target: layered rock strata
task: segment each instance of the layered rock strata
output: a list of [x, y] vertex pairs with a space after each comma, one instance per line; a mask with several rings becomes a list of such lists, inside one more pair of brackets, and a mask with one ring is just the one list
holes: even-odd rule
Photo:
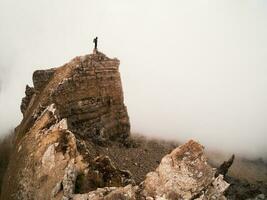
[[111, 59], [99, 52], [94, 54], [73, 58], [73, 60], [61, 67], [45, 70], [38, 70], [34, 72], [33, 77], [34, 88], [27, 86], [25, 96], [22, 101], [21, 109], [24, 117], [16, 131], [21, 138], [31, 128], [42, 111], [49, 105], [53, 103], [57, 109], [57, 114], [59, 119], [66, 118], [69, 129], [75, 133], [85, 137], [95, 138], [96, 140], [115, 139], [123, 140], [129, 136], [130, 125], [127, 110], [123, 102], [124, 100], [120, 75], [118, 69], [120, 63], [118, 59]]

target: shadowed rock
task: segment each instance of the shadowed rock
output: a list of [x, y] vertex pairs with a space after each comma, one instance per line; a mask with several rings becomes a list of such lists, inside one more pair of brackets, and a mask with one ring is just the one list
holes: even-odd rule
[[216, 172], [216, 176], [215, 174], [216, 178], [219, 174], [221, 174], [225, 176], [227, 173], [229, 169], [232, 165], [234, 161], [235, 156], [234, 153], [228, 161], [224, 161], [218, 168]]

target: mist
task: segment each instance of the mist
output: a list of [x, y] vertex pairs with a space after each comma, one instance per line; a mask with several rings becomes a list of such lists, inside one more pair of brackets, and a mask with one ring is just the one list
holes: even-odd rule
[[0, 0], [0, 126], [2, 134], [19, 124], [22, 117], [20, 110], [20, 103], [24, 93], [26, 84], [32, 84], [31, 76], [34, 70], [60, 66], [76, 56], [91, 53], [93, 48], [92, 40], [95, 36], [99, 36], [99, 50], [111, 57], [117, 57], [121, 60], [120, 70], [123, 83], [124, 95], [130, 118], [132, 132], [141, 133], [148, 136], [180, 141], [185, 141], [192, 138], [197, 140], [210, 149], [214, 149], [241, 154], [251, 157], [265, 157], [267, 153], [267, 92], [266, 88], [267, 84], [267, 4], [265, 0], [246, 1], [248, 0], [224, 1], [185, 1], [169, 0], [165, 1], [143, 0], [128, 1], [122, 0], [92, 0], [88, 1], [82, 0], [73, 1], [69, 0], [42, 0], [38, 1], [30, 0], [19, 1], [11, 0]]

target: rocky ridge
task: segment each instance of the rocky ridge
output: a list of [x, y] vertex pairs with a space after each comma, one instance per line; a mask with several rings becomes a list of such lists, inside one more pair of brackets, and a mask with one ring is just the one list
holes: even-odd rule
[[33, 73], [33, 87], [26, 86], [25, 96], [22, 101], [21, 108], [24, 117], [21, 123], [17, 128], [18, 135], [24, 135], [32, 126], [42, 111], [48, 106], [52, 104], [56, 105], [57, 117], [60, 119], [66, 119], [70, 130], [82, 136], [89, 137], [99, 136], [99, 139], [123, 139], [128, 137], [130, 128], [129, 120], [126, 108], [123, 102], [123, 94], [119, 71], [118, 72], [119, 63], [119, 59], [111, 59], [99, 52], [98, 53], [74, 58], [73, 60], [61, 67], [44, 70], [38, 70]]
[[1, 200], [26, 199], [100, 200], [165, 200], [188, 199], [226, 199], [224, 192], [229, 186], [222, 175], [208, 164], [203, 146], [192, 140], [181, 146], [174, 148], [174, 144], [157, 144], [155, 148], [151, 148], [151, 143], [142, 143], [139, 149], [138, 141], [130, 136], [130, 125], [126, 107], [124, 104], [122, 86], [119, 71], [119, 60], [109, 58], [102, 53], [97, 52], [89, 55], [77, 57], [61, 67], [47, 70], [39, 70], [33, 73], [33, 87], [26, 86], [26, 95], [22, 101], [21, 108], [24, 118], [16, 130], [15, 148], [5, 176], [5, 183], [2, 188]]

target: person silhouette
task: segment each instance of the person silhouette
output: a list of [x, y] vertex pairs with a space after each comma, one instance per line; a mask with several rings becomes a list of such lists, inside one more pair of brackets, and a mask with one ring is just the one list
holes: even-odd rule
[[93, 41], [95, 45], [94, 48], [96, 50], [97, 50], [98, 38], [97, 36], [96, 39], [95, 37]]

